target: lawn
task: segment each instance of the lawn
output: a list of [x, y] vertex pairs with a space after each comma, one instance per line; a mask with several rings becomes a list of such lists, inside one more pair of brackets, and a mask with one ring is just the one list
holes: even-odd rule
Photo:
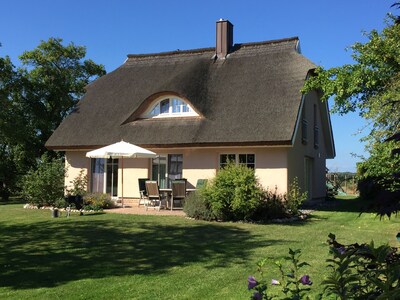
[[[328, 255], [327, 237], [330, 232], [336, 234], [338, 241], [343, 243], [364, 242], [388, 243], [394, 246], [400, 246], [395, 236], [400, 229], [400, 219], [382, 220], [369, 213], [358, 216], [358, 201], [350, 199], [342, 199], [329, 209], [315, 211], [308, 220], [300, 223], [262, 225], [238, 223], [210, 223], [169, 216], [147, 216], [107, 214], [88, 214], [81, 216], [74, 214], [70, 217], [51, 218], [50, 210], [24, 210], [21, 204], [5, 204], [0, 202], [0, 299], [248, 299], [250, 295], [246, 288], [248, 275], [256, 275], [256, 264], [259, 259], [267, 257], [274, 261], [286, 255], [289, 247], [302, 249], [302, 259], [312, 264], [306, 271], [314, 282], [312, 289], [313, 293], [320, 291], [319, 284], [327, 271], [325, 261]], [[278, 277], [278, 270], [271, 264], [267, 271], [267, 278]]]

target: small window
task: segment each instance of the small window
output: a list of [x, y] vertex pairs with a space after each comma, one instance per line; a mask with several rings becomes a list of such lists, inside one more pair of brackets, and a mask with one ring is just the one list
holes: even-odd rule
[[179, 98], [175, 97], [167, 97], [169, 98], [164, 98], [160, 101], [157, 101], [153, 107], [149, 111], [149, 112], [144, 114], [145, 119], [146, 118], [172, 117], [189, 116], [198, 116], [198, 114], [194, 111], [190, 105], [183, 100]]
[[314, 120], [314, 125], [313, 129], [314, 137], [314, 148], [317, 149], [319, 148], [319, 129], [317, 121], [317, 107], [315, 103], [313, 107], [314, 108], [313, 112]]
[[307, 144], [308, 138], [307, 129], [308, 131], [308, 123], [306, 119], [303, 119], [302, 122], [302, 142], [305, 146]]
[[221, 154], [220, 157], [220, 169], [224, 168], [229, 162], [232, 162], [236, 164], [245, 165], [249, 168], [254, 169], [255, 169], [255, 154]]
[[319, 148], [319, 128], [318, 126], [314, 126], [314, 148], [317, 149]]
[[253, 154], [239, 154], [239, 164], [244, 165], [245, 165], [250, 168], [255, 169], [255, 155]]
[[160, 102], [160, 114], [168, 114], [169, 112], [169, 107], [170, 107], [169, 103], [169, 99], [167, 99]]
[[231, 162], [236, 163], [236, 155], [234, 154], [221, 154], [220, 157], [220, 168], [224, 168], [227, 164]]
[[302, 109], [302, 142], [305, 146], [307, 144], [308, 140], [308, 122], [306, 116], [306, 110], [305, 108], [306, 104], [304, 101]]

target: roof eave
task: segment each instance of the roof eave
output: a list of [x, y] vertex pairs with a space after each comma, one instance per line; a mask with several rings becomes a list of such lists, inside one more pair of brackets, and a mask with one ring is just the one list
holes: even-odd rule
[[[134, 144], [144, 148], [157, 148], [161, 149], [176, 148], [194, 148], [219, 147], [241, 147], [245, 146], [249, 147], [253, 146], [276, 147], [288, 147], [293, 145], [290, 140], [286, 141], [265, 141], [243, 142], [216, 142], [194, 143], [182, 143], [160, 144]], [[55, 146], [49, 145], [45, 147], [50, 150], [59, 151], [82, 150], [90, 150], [106, 146], [107, 145], [85, 145], [63, 146]]]

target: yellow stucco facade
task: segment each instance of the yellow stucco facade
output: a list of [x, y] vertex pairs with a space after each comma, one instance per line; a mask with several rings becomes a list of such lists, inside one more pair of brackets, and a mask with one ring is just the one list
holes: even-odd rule
[[[273, 190], [277, 189], [278, 193], [286, 193], [294, 177], [298, 178], [301, 189], [308, 192], [309, 199], [326, 197], [325, 179], [327, 151], [326, 147], [330, 137], [326, 137], [326, 132], [330, 132], [329, 123], [324, 120], [322, 112], [327, 111], [324, 103], [320, 102], [317, 94], [313, 92], [304, 97], [297, 122], [296, 130], [293, 136], [292, 145], [288, 146], [260, 146], [238, 147], [208, 147], [186, 148], [154, 148], [149, 150], [166, 157], [171, 154], [177, 154], [182, 155], [182, 178], [186, 178], [189, 187], [194, 188], [198, 179], [212, 179], [219, 170], [221, 154], [233, 154], [237, 157], [241, 154], [254, 154], [255, 160], [255, 173], [261, 185], [266, 189]], [[152, 178], [152, 160], [147, 158], [118, 159], [118, 197], [133, 198], [139, 198], [138, 178]], [[84, 169], [84, 174], [88, 174], [89, 180], [88, 190], [90, 191], [91, 173], [91, 160], [85, 157], [87, 150], [83, 151], [66, 151], [66, 162], [67, 174], [65, 178], [65, 185], [70, 188], [72, 180], [80, 174], [81, 169]], [[302, 126], [304, 121], [308, 126]]]

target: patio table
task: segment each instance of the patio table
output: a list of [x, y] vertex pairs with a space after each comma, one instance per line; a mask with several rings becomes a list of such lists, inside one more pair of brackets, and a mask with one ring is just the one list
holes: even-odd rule
[[[167, 204], [171, 210], [173, 209], [172, 198], [172, 188], [160, 188], [159, 191], [165, 195], [166, 195], [166, 200]], [[194, 188], [186, 188], [186, 194], [196, 191], [196, 189]]]

